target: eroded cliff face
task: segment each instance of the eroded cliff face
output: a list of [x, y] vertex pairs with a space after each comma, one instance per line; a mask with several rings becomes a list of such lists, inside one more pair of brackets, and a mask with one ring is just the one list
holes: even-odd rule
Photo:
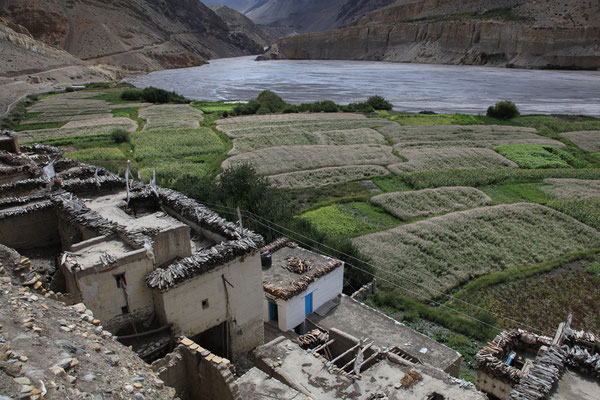
[[[530, 2], [515, 0], [511, 2], [492, 0], [485, 2], [465, 2], [455, 9], [464, 14], [435, 14], [450, 9], [449, 0], [435, 0], [413, 1], [406, 0], [403, 4], [392, 6], [367, 14], [364, 18], [347, 28], [280, 39], [262, 58], [363, 60], [452, 64], [461, 64], [530, 67], [536, 68], [547, 67], [596, 69], [600, 67], [600, 26], [593, 20], [595, 9], [600, 6], [582, 2], [582, 6], [559, 15], [548, 10], [538, 16]], [[516, 8], [497, 11], [490, 17], [490, 8], [508, 3]]]
[[226, 23], [212, 11], [197, 0], [117, 0], [113, 1], [95, 0], [5, 0], [0, 3], [0, 15], [12, 24], [21, 26], [34, 38], [46, 44], [66, 51], [78, 58], [93, 63], [115, 65], [131, 71], [149, 71], [159, 69], [200, 65], [212, 58], [256, 54], [262, 52], [262, 46], [243, 34], [230, 31]]

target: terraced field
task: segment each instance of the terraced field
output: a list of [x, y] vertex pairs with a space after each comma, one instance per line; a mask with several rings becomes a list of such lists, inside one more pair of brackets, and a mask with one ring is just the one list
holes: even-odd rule
[[544, 191], [548, 193], [551, 197], [559, 199], [600, 199], [600, 180], [570, 179], [545, 179], [541, 188]]
[[[523, 203], [487, 207], [453, 213], [359, 237], [352, 240], [362, 253], [370, 258], [377, 267], [377, 276], [392, 282], [421, 299], [434, 298], [475, 277], [515, 266], [536, 263], [562, 255], [570, 251], [592, 248], [600, 245], [600, 232], [561, 213], [540, 205]], [[419, 287], [407, 282], [416, 282]]]
[[573, 132], [562, 133], [561, 136], [569, 140], [582, 149], [589, 152], [600, 152], [600, 131], [577, 131]]
[[564, 146], [561, 142], [538, 135], [535, 129], [519, 127], [488, 125], [478, 125], [458, 126], [454, 125], [440, 126], [404, 126], [397, 124], [388, 124], [376, 129], [395, 144], [397, 150], [412, 148], [464, 147], [474, 147], [491, 148], [499, 145], [510, 144], [532, 144]]
[[404, 221], [408, 221], [412, 219], [426, 217], [445, 213], [490, 205], [492, 201], [486, 194], [474, 188], [466, 187], [446, 187], [448, 188], [428, 189], [416, 191], [387, 193], [375, 196], [371, 198], [371, 202], [376, 205], [381, 207], [390, 214]]
[[398, 158], [392, 154], [391, 146], [371, 145], [348, 145], [344, 146], [324, 145], [316, 145], [314, 146], [282, 146], [259, 150], [230, 157], [222, 164], [223, 168], [247, 163], [253, 166], [260, 175], [275, 175], [287, 172], [307, 170], [328, 167], [367, 165], [388, 165], [397, 162]]
[[182, 105], [177, 104], [175, 105], [167, 104], [169, 105], [156, 105], [143, 108], [139, 114], [140, 118], [147, 120], [143, 130], [162, 129], [198, 128], [203, 120], [203, 112], [186, 104]]
[[409, 161], [392, 165], [388, 168], [393, 172], [399, 174], [408, 172], [432, 170], [464, 169], [469, 168], [517, 168], [516, 164], [497, 153], [492, 150], [481, 148], [455, 147], [448, 147], [444, 148], [426, 148], [399, 150], [398, 154]]
[[378, 176], [384, 176], [390, 173], [387, 169], [381, 166], [373, 165], [361, 165], [357, 166], [329, 167], [302, 171], [272, 175], [267, 178], [277, 187], [283, 189], [304, 189], [321, 187], [359, 180], [369, 179]]

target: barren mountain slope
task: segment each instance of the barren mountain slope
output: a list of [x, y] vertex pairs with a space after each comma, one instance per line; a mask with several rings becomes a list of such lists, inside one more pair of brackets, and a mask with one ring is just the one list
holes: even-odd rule
[[586, 0], [572, 0], [566, 3], [549, 0], [466, 0], [459, 3], [453, 0], [399, 0], [394, 4], [368, 14], [348, 27], [334, 31], [297, 36], [279, 40], [263, 58], [383, 60], [387, 61], [487, 65], [512, 65], [524, 67], [580, 68], [595, 69], [600, 68], [600, 49], [597, 44], [600, 33], [600, 3]]
[[264, 47], [272, 44], [275, 40], [270, 34], [261, 27], [258, 26], [248, 18], [242, 14], [226, 6], [214, 5], [208, 7], [212, 10], [227, 24], [229, 30], [232, 32], [243, 34], [250, 38], [250, 39]]
[[224, 21], [200, 2], [196, 0], [117, 0], [109, 2], [98, 0], [48, 0], [43, 2], [35, 0], [0, 0], [0, 15], [12, 23], [23, 26], [33, 37], [50, 45], [67, 51], [76, 57], [96, 63], [103, 63], [125, 67], [130, 70], [146, 71], [165, 68], [198, 65], [211, 58], [242, 55], [260, 52], [261, 46], [242, 34], [230, 32]]

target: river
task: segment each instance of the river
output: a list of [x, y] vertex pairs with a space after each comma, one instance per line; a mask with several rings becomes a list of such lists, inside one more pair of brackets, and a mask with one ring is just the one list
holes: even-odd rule
[[175, 91], [193, 100], [249, 100], [265, 89], [275, 91], [287, 102], [296, 104], [329, 99], [341, 104], [364, 101], [369, 96], [375, 94], [382, 95], [394, 104], [395, 110], [415, 112], [429, 110], [437, 112], [484, 113], [489, 105], [507, 99], [516, 103], [523, 114], [543, 113], [600, 115], [600, 71], [557, 71], [512, 69], [487, 67], [353, 61], [254, 61], [254, 56], [233, 58], [212, 60], [209, 64], [199, 67], [161, 71], [125, 79], [138, 87], [152, 86]]

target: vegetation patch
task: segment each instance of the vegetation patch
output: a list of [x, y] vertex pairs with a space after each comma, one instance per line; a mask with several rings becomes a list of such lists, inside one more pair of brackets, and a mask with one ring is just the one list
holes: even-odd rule
[[397, 149], [425, 147], [429, 148], [446, 147], [474, 147], [491, 148], [498, 145], [513, 144], [534, 144], [564, 146], [561, 142], [538, 135], [534, 129], [518, 127], [494, 125], [460, 126], [403, 126], [396, 124], [389, 124], [376, 129], [395, 144]]
[[600, 231], [600, 199], [584, 199], [582, 200], [554, 200], [547, 203], [547, 205], [580, 221]]
[[376, 230], [389, 228], [398, 225], [400, 222], [386, 213], [381, 209], [364, 202], [350, 202], [352, 203], [334, 204], [304, 213], [300, 218], [307, 220], [320, 232], [332, 238], [336, 238], [356, 236]]
[[186, 104], [184, 105], [156, 105], [144, 108], [139, 112], [139, 116], [147, 121], [143, 130], [164, 129], [198, 128], [204, 117], [202, 111]]
[[13, 130], [17, 132], [37, 130], [44, 129], [55, 129], [60, 128], [68, 122], [43, 122], [41, 123], [35, 123], [25, 124], [19, 125], [14, 127]]
[[258, 150], [254, 152], [237, 155], [226, 160], [222, 165], [224, 169], [230, 166], [248, 163], [252, 165], [260, 175], [275, 175], [288, 172], [331, 167], [365, 165], [387, 165], [399, 161], [392, 153], [392, 148], [388, 146], [375, 145], [319, 146], [284, 146]]
[[552, 146], [544, 146], [528, 144], [514, 144], [494, 147], [494, 150], [516, 163], [522, 168], [532, 169], [547, 168], [570, 168], [569, 163], [564, 159], [569, 157], [567, 153], [557, 148]]
[[508, 204], [522, 202], [546, 203], [550, 198], [546, 192], [541, 189], [542, 183], [518, 183], [516, 184], [512, 184], [488, 186], [479, 189], [492, 199], [493, 204]]
[[132, 125], [128, 122], [127, 123], [111, 124], [106, 124], [87, 126], [72, 128], [65, 128], [45, 129], [24, 131], [20, 132], [20, 140], [25, 141], [34, 141], [38, 142], [47, 139], [73, 136], [96, 135], [110, 132], [116, 128], [130, 129]]
[[544, 183], [542, 190], [546, 191], [551, 197], [559, 199], [600, 199], [600, 180], [570, 179], [545, 179], [543, 183]]
[[359, 166], [354, 166], [332, 167], [287, 173], [277, 175], [269, 176], [269, 179], [275, 187], [282, 189], [298, 189], [322, 187], [347, 182], [371, 178], [377, 176], [388, 175], [389, 171], [384, 167], [373, 165], [363, 165]]
[[378, 276], [401, 287], [417, 298], [428, 299], [434, 298], [475, 277], [520, 265], [536, 263], [562, 255], [570, 251], [594, 248], [600, 246], [600, 233], [593, 229], [565, 215], [546, 207], [535, 204], [519, 203], [520, 204], [494, 206], [454, 213], [394, 228], [390, 230], [359, 237], [352, 240], [362, 254], [371, 259], [377, 269]]
[[272, 136], [333, 131], [344, 131], [362, 128], [368, 128], [373, 129], [390, 123], [389, 121], [378, 119], [355, 118], [335, 119], [318, 118], [311, 114], [310, 117], [297, 121], [290, 121], [255, 123], [250, 122], [246, 123], [242, 122], [234, 124], [227, 124], [217, 123], [218, 129], [225, 133], [232, 139], [250, 136]]
[[597, 304], [600, 295], [596, 289], [600, 281], [600, 276], [596, 273], [598, 269], [597, 256], [597, 248], [583, 252], [573, 252], [562, 257], [538, 264], [513, 268], [476, 279], [455, 294], [449, 305], [453, 308], [462, 310], [468, 313], [475, 309], [471, 304], [508, 318], [498, 321], [501, 326], [508, 328], [516, 327], [514, 319], [543, 332], [550, 333], [554, 331], [559, 322], [564, 321], [567, 310], [573, 313], [573, 325], [596, 331], [600, 329], [600, 316], [590, 304]]
[[126, 159], [126, 158], [122, 151], [115, 147], [101, 147], [99, 148], [91, 148], [77, 151], [73, 151], [65, 153], [65, 157], [82, 162], [88, 163], [96, 161], [118, 160], [122, 160]]
[[415, 171], [428, 170], [438, 170], [464, 168], [514, 168], [518, 166], [490, 149], [475, 148], [448, 147], [449, 148], [411, 149], [399, 150], [399, 155], [409, 160], [406, 162], [389, 166], [390, 171], [398, 174]]
[[171, 130], [155, 129], [148, 131], [138, 132], [131, 135], [132, 143], [135, 147], [135, 159], [139, 161], [151, 159], [163, 160], [168, 159], [180, 159], [193, 156], [215, 153], [221, 153], [225, 151], [225, 145], [219, 136], [212, 130], [208, 128], [201, 128], [199, 129], [177, 129]]
[[562, 133], [561, 136], [569, 140], [582, 149], [589, 152], [600, 152], [600, 130], [595, 131], [579, 131]]
[[381, 134], [374, 130], [369, 128], [362, 128], [358, 129], [339, 130], [309, 133], [311, 132], [296, 133], [273, 135], [255, 135], [234, 139], [232, 152], [228, 153], [231, 155], [254, 151], [264, 148], [280, 146], [305, 145], [340, 145], [363, 144], [387, 144], [386, 140]]
[[491, 204], [491, 199], [482, 192], [474, 188], [462, 187], [453, 187], [451, 188], [427, 189], [419, 191], [402, 192], [388, 193], [375, 196], [371, 198], [371, 202], [376, 205], [381, 207], [394, 216], [404, 221], [456, 211], [485, 206]]

